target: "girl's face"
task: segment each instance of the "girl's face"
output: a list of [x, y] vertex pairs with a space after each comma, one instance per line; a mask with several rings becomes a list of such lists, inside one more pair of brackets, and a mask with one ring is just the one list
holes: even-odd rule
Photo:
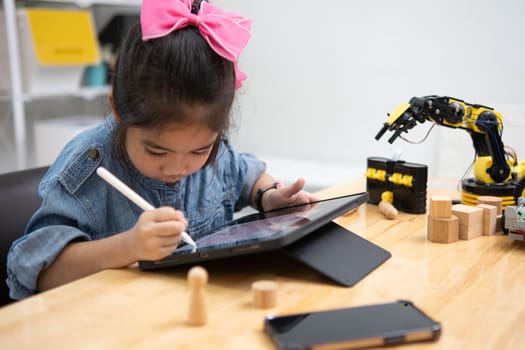
[[145, 176], [159, 180], [170, 185], [174, 184], [183, 177], [187, 176], [201, 169], [206, 163], [209, 156], [218, 137], [218, 132], [212, 130], [202, 123], [171, 123], [157, 129], [148, 129], [131, 127], [127, 130], [125, 147], [129, 158], [135, 167]]

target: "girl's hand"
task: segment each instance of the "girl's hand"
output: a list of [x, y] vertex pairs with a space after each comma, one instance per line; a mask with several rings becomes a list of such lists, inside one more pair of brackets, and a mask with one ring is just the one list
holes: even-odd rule
[[264, 210], [267, 211], [288, 206], [314, 202], [319, 200], [319, 198], [313, 194], [302, 190], [304, 188], [305, 182], [304, 178], [300, 178], [295, 182], [288, 186], [283, 186], [276, 189], [267, 191], [262, 198], [262, 202]]
[[162, 207], [152, 210], [146, 211], [142, 213], [134, 227], [128, 231], [129, 237], [129, 246], [130, 254], [135, 257], [135, 261], [144, 260], [159, 260], [173, 253], [181, 241], [181, 233], [186, 229], [188, 225], [183, 213], [170, 207]]

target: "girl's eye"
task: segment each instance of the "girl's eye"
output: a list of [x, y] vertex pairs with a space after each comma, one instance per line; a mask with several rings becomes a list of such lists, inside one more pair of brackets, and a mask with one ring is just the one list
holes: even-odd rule
[[155, 152], [147, 148], [145, 148], [145, 150], [149, 155], [157, 157], [163, 156], [167, 154], [166, 152]]
[[205, 150], [201, 150], [193, 152], [192, 153], [197, 156], [204, 156], [209, 154], [211, 150], [211, 148], [209, 148]]

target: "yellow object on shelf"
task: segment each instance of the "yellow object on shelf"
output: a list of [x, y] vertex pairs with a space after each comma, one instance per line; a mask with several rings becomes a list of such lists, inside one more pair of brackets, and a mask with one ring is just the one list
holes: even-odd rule
[[99, 62], [99, 53], [91, 11], [83, 10], [47, 9], [35, 8], [28, 8], [27, 11], [28, 20], [33, 41], [37, 60], [40, 64], [47, 65], [63, 65], [94, 64]]
[[[82, 87], [83, 74], [86, 66], [95, 65], [100, 62], [100, 51], [92, 13], [89, 9], [57, 9], [53, 8], [19, 7], [17, 11], [17, 24], [23, 92], [33, 97], [61, 94], [74, 94]], [[0, 39], [0, 76], [9, 77], [11, 68], [9, 64], [6, 40]], [[6, 38], [5, 23], [5, 13], [0, 8], [0, 38]], [[11, 86], [10, 79], [0, 79], [0, 94], [4, 90], [10, 91]]]

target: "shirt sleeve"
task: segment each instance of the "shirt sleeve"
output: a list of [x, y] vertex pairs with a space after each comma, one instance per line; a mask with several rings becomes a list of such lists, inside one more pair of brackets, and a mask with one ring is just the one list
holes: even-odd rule
[[262, 161], [256, 158], [254, 155], [246, 153], [239, 154], [240, 164], [240, 168], [239, 170], [242, 174], [243, 180], [244, 178], [239, 205], [246, 206], [250, 204], [250, 194], [254, 184], [260, 176], [266, 169], [266, 164]]
[[222, 163], [226, 168], [224, 182], [227, 183], [233, 180], [233, 185], [237, 200], [235, 204], [235, 209], [239, 210], [246, 206], [250, 205], [250, 195], [253, 185], [260, 176], [260, 175], [266, 171], [266, 164], [251, 153], [241, 153], [235, 152], [229, 141], [225, 140], [221, 145], [221, 149], [219, 152], [218, 161]]
[[10, 289], [10, 297], [17, 300], [27, 297], [37, 292], [36, 286], [38, 277], [41, 271], [48, 267], [60, 253], [69, 242], [76, 240], [88, 240], [89, 236], [78, 229], [68, 226], [53, 225], [45, 227], [30, 233], [23, 236], [13, 243], [8, 255], [7, 266], [7, 284]]

